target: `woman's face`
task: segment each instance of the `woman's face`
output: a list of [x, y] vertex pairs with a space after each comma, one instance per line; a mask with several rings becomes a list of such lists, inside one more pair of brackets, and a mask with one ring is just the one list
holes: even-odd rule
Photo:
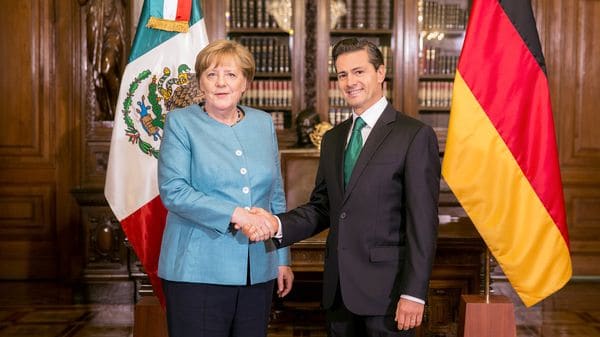
[[240, 66], [236, 63], [234, 57], [225, 57], [219, 62], [211, 65], [201, 74], [199, 82], [200, 90], [204, 93], [205, 103], [205, 110], [212, 112], [222, 112], [226, 113], [231, 111], [235, 111], [237, 105], [242, 95], [246, 89], [247, 81]]

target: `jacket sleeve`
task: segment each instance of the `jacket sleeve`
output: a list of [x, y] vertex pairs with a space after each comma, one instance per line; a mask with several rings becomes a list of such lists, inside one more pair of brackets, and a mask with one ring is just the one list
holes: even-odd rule
[[226, 233], [229, 229], [232, 214], [237, 205], [207, 195], [193, 188], [191, 184], [191, 162], [198, 159], [192, 157], [190, 138], [191, 130], [187, 130], [186, 123], [179, 118], [177, 111], [167, 114], [158, 163], [158, 180], [160, 195], [163, 203], [168, 210], [195, 223], [212, 228], [222, 234]]
[[423, 299], [427, 299], [427, 291], [436, 248], [438, 220], [438, 207], [440, 172], [440, 163], [437, 139], [432, 128], [428, 126], [423, 126], [417, 132], [408, 149], [406, 161], [404, 181], [406, 201], [406, 208], [407, 254], [402, 273], [401, 293]]

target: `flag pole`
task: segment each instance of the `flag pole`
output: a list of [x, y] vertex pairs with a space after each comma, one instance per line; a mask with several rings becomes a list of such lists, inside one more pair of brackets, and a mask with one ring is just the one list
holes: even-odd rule
[[489, 304], [490, 302], [490, 252], [489, 248], [486, 247], [485, 256], [485, 291], [484, 289], [485, 295], [485, 303]]

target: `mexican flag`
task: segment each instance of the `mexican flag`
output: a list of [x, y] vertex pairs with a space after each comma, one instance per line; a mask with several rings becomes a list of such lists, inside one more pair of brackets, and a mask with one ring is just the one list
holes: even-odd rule
[[198, 97], [198, 87], [193, 72], [196, 55], [208, 42], [205, 26], [199, 0], [145, 0], [127, 65], [122, 78], [111, 141], [105, 188], [105, 196], [116, 217], [120, 222], [125, 234], [149, 277], [156, 295], [164, 306], [164, 298], [157, 272], [161, 241], [167, 212], [160, 200], [157, 181], [157, 161], [166, 113], [175, 108], [184, 106], [196, 101]]
[[526, 306], [533, 305], [560, 289], [570, 279], [572, 272], [567, 225], [552, 110], [545, 64], [530, 2], [522, 0], [474, 0], [455, 79], [449, 126], [442, 171], [443, 176], [473, 222], [507, 277]]

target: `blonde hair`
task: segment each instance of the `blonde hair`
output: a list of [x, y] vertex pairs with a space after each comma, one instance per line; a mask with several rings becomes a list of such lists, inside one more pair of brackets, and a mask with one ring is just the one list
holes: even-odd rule
[[252, 53], [247, 48], [236, 41], [222, 39], [220, 40], [216, 40], [210, 43], [201, 50], [196, 57], [195, 70], [197, 78], [200, 79], [201, 74], [212, 65], [218, 65], [227, 57], [232, 57], [240, 67], [248, 83], [252, 81], [255, 74], [255, 62]]

